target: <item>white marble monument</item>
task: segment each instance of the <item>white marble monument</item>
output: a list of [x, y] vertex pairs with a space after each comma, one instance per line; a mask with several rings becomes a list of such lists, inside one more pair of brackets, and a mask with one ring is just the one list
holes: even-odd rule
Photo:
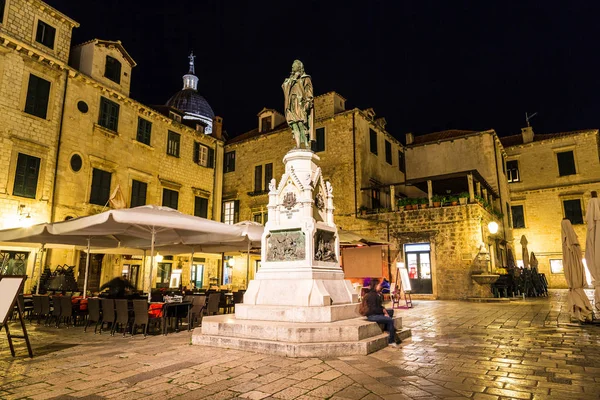
[[357, 295], [349, 281], [344, 280], [344, 275], [339, 263], [339, 238], [333, 215], [334, 211], [332, 188], [331, 184], [323, 180], [320, 167], [315, 163], [320, 158], [310, 150], [293, 149], [284, 156], [285, 172], [277, 186], [274, 178], [270, 184], [268, 211], [269, 216], [262, 239], [261, 267], [244, 295], [244, 303], [236, 306], [236, 318], [298, 322], [329, 322], [356, 317]]

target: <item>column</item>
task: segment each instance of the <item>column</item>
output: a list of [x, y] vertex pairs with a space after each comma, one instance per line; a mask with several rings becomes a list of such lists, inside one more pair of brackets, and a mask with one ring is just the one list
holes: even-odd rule
[[428, 196], [428, 201], [429, 207], [433, 207], [432, 196], [432, 182], [431, 180], [427, 180]]
[[481, 185], [480, 182], [476, 182], [476, 192], [477, 196], [481, 197], [482, 195], [481, 189]]
[[390, 185], [390, 189], [391, 205], [391, 209], [392, 211], [396, 211], [397, 209], [397, 203], [395, 197], [395, 187], [394, 185]]
[[473, 203], [475, 201], [474, 196], [475, 195], [473, 181], [473, 177], [472, 173], [468, 173], [467, 176], [468, 183], [469, 199], [469, 203]]

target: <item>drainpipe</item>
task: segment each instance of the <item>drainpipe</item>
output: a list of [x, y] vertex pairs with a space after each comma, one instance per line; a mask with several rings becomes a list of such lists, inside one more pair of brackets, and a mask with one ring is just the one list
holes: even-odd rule
[[50, 222], [54, 222], [55, 212], [56, 187], [58, 172], [58, 164], [60, 152], [62, 135], [63, 131], [63, 124], [65, 113], [65, 108], [67, 89], [69, 76], [69, 72], [68, 67], [65, 71], [65, 84], [62, 103], [61, 116], [59, 123], [58, 141], [57, 142], [55, 164], [53, 181], [52, 192], [51, 209]]
[[355, 121], [355, 117], [356, 111], [354, 111], [352, 115], [352, 134], [353, 154], [353, 158], [354, 186], [354, 193], [355, 213], [355, 217], [358, 213], [357, 196], [357, 189], [356, 182], [357, 178], [356, 155], [356, 142]]

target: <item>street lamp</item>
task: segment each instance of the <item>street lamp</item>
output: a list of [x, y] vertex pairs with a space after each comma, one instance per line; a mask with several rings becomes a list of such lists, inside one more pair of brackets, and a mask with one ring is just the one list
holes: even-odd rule
[[493, 235], [497, 233], [499, 228], [499, 224], [494, 221], [491, 221], [488, 225], [488, 229], [490, 233], [491, 234]]
[[155, 259], [157, 263], [161, 263], [163, 261], [164, 257], [158, 253], [157, 253], [155, 257]]

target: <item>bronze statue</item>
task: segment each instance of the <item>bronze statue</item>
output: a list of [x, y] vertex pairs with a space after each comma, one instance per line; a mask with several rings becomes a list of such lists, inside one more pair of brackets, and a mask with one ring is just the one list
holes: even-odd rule
[[285, 116], [288, 124], [292, 130], [293, 136], [296, 142], [296, 148], [300, 148], [302, 143], [306, 148], [310, 148], [310, 142], [315, 140], [314, 133], [314, 128], [313, 89], [311, 77], [305, 73], [303, 65], [301, 61], [295, 60], [292, 66], [292, 70], [289, 78], [285, 79], [282, 88], [284, 92], [284, 102]]

